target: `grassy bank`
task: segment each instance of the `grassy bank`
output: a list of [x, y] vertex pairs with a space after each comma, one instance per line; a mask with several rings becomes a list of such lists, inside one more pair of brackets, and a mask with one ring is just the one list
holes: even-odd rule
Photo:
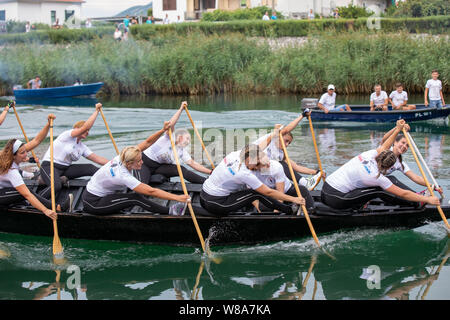
[[300, 93], [317, 94], [323, 91], [328, 83], [334, 83], [339, 93], [370, 93], [374, 84], [379, 83], [389, 91], [397, 81], [402, 81], [410, 94], [422, 92], [432, 69], [439, 69], [444, 86], [444, 91], [448, 92], [450, 69], [448, 62], [450, 47], [447, 38], [436, 38], [412, 39], [405, 34], [387, 35], [369, 35], [365, 33], [355, 33], [348, 35], [312, 38], [300, 47], [273, 50], [266, 44], [251, 40], [239, 34], [217, 35], [208, 36], [196, 35], [177, 37], [156, 38], [151, 41], [132, 41], [117, 43], [106, 39], [63, 46], [45, 46], [33, 44], [24, 44], [0, 48], [0, 95], [11, 94], [13, 84], [24, 84], [38, 73], [46, 87], [71, 84], [79, 77], [84, 83], [102, 81], [106, 84], [101, 92], [108, 95], [131, 94], [211, 94], [220, 92], [249, 93]]
[[[314, 34], [332, 33], [337, 34], [359, 32], [382, 33], [394, 33], [401, 32], [439, 34], [449, 34], [450, 26], [450, 16], [438, 16], [418, 18], [380, 18], [379, 23], [371, 18], [345, 19], [285, 20], [270, 21], [252, 20], [245, 20], [221, 22], [209, 22], [187, 23], [164, 25], [141, 25], [132, 27], [130, 32], [135, 40], [150, 40], [156, 37], [167, 37], [197, 35], [223, 35], [233, 33], [239, 33], [246, 36], [271, 37], [299, 37]], [[20, 33], [0, 35], [0, 45], [36, 42], [40, 43], [57, 44], [92, 41], [101, 38], [112, 38], [114, 31], [114, 26], [87, 29], [67, 29], [55, 30], [51, 29], [34, 31], [29, 33]]]

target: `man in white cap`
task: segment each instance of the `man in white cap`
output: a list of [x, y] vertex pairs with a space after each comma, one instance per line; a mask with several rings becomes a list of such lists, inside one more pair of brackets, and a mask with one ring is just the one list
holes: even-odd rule
[[322, 95], [318, 103], [318, 107], [324, 111], [326, 113], [327, 113], [332, 110], [333, 111], [352, 111], [348, 104], [345, 104], [337, 106], [335, 104], [336, 97], [335, 88], [333, 84], [330, 84], [327, 89], [327, 92]]

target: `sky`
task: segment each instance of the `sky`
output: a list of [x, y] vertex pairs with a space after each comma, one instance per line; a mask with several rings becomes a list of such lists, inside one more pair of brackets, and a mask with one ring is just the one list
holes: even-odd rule
[[86, 0], [82, 5], [82, 11], [83, 17], [87, 18], [92, 17], [98, 17], [113, 16], [126, 9], [133, 6], [140, 5], [145, 5], [151, 2], [151, 0]]

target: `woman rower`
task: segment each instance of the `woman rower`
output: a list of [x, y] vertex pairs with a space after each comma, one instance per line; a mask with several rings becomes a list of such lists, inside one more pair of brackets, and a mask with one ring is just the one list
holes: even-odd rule
[[[57, 214], [51, 210], [52, 206], [52, 202], [29, 190], [25, 184], [22, 177], [19, 172], [19, 167], [20, 163], [28, 161], [27, 153], [37, 147], [47, 136], [50, 125], [50, 119], [55, 119], [55, 115], [51, 114], [48, 117], [48, 122], [33, 140], [27, 143], [24, 143], [17, 139], [12, 139], [7, 142], [5, 146], [0, 152], [0, 205], [8, 205], [21, 202], [26, 200], [35, 208], [39, 210], [52, 219], [57, 219]], [[60, 210], [66, 211], [71, 203], [68, 198]]]
[[[408, 145], [406, 137], [402, 134], [397, 135], [391, 148], [390, 148], [394, 153], [397, 158], [396, 162], [386, 173], [387, 177], [397, 186], [403, 189], [405, 189], [416, 192], [400, 181], [395, 177], [391, 174], [396, 171], [400, 171], [412, 181], [418, 184], [426, 187], [426, 183], [422, 176], [415, 174], [409, 167], [405, 161], [403, 161], [402, 155], [408, 151]], [[394, 129], [392, 129], [384, 135], [382, 139], [382, 143], [386, 141], [393, 133]], [[442, 196], [443, 190], [439, 186], [435, 186], [435, 190], [439, 192]], [[409, 131], [409, 125], [406, 124], [405, 127], [406, 131]]]
[[[61, 190], [62, 186], [61, 176], [65, 176], [69, 179], [79, 178], [85, 176], [92, 176], [99, 168], [92, 164], [71, 164], [82, 156], [98, 164], [103, 165], [107, 163], [107, 159], [92, 152], [82, 141], [88, 137], [90, 128], [92, 128], [102, 106], [102, 103], [97, 103], [95, 112], [89, 117], [87, 121], [79, 121], [74, 124], [73, 129], [62, 132], [54, 141], [54, 185], [56, 194]], [[48, 149], [44, 157], [41, 167], [40, 173], [43, 180], [48, 187], [43, 190], [40, 194], [45, 198], [50, 199], [50, 149]]]
[[[168, 132], [166, 132], [163, 136], [159, 138], [157, 142], [152, 145], [143, 152], [142, 159], [144, 163], [140, 172], [141, 181], [145, 183], [149, 183], [151, 176], [155, 174], [160, 174], [168, 178], [178, 176], [178, 172]], [[209, 175], [213, 170], [207, 168], [193, 160], [190, 155], [188, 148], [191, 138], [190, 133], [185, 129], [177, 129], [174, 133], [174, 139], [177, 149], [178, 154], [181, 160], [195, 170]], [[187, 180], [193, 183], [202, 184], [206, 179], [206, 178], [182, 166], [183, 177]], [[179, 109], [170, 120], [172, 132], [174, 129], [175, 125], [188, 102], [183, 101]]]
[[[105, 215], [117, 213], [121, 210], [129, 207], [138, 206], [152, 213], [168, 214], [175, 212], [178, 216], [179, 207], [177, 203], [170, 208], [154, 203], [142, 195], [155, 197], [168, 200], [172, 200], [185, 203], [190, 201], [190, 197], [186, 195], [175, 195], [150, 186], [137, 180], [132, 174], [132, 170], [137, 170], [141, 169], [142, 163], [142, 152], [139, 146], [130, 146], [123, 149], [120, 154], [99, 169], [92, 177], [88, 183], [82, 197], [85, 211], [95, 215]], [[118, 193], [125, 188], [135, 191], [130, 193]]]
[[200, 202], [203, 208], [218, 215], [225, 215], [251, 205], [255, 200], [259, 200], [263, 205], [273, 210], [277, 210], [290, 214], [295, 213], [298, 207], [282, 203], [277, 200], [291, 202], [297, 205], [304, 205], [306, 201], [302, 198], [290, 196], [276, 190], [270, 188], [261, 182], [254, 174], [255, 171], [260, 171], [263, 167], [268, 167], [269, 161], [268, 156], [256, 145], [252, 144], [247, 146], [240, 151], [233, 152], [226, 156], [216, 168], [208, 179], [204, 182], [200, 196]]
[[335, 209], [360, 209], [369, 201], [376, 198], [380, 198], [388, 203], [402, 205], [412, 205], [420, 202], [424, 202], [433, 205], [439, 205], [439, 199], [433, 196], [429, 197], [419, 195], [409, 190], [402, 189], [394, 184], [385, 176], [388, 170], [396, 163], [397, 159], [393, 151], [389, 150], [399, 132], [404, 128], [405, 120], [398, 120], [395, 128], [390, 136], [378, 149], [368, 151], [356, 156], [330, 175], [324, 183], [321, 194], [322, 202]]
[[[286, 176], [291, 178], [291, 176], [288, 165], [285, 158], [284, 152], [281, 146], [281, 142], [279, 136], [276, 137], [272, 134], [268, 134], [253, 142], [266, 152], [270, 160], [274, 160], [279, 161], [282, 165]], [[299, 186], [303, 186], [310, 190], [315, 186], [317, 181], [320, 177], [320, 170], [309, 169], [309, 168], [299, 165], [291, 160], [291, 165], [293, 169], [295, 177], [299, 184]], [[300, 122], [304, 117], [308, 115], [309, 109], [305, 109], [302, 114], [281, 130], [282, 135], [286, 148], [293, 142], [293, 136], [291, 132]], [[299, 173], [314, 175], [312, 178], [305, 178]], [[301, 190], [303, 197], [307, 196], [303, 194], [304, 190]], [[276, 125], [275, 128], [279, 127], [281, 125]]]

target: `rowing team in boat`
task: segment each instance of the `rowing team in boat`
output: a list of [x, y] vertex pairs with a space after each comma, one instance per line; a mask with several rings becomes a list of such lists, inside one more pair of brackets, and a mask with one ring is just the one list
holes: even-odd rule
[[[301, 166], [288, 158], [282, 147], [291, 144], [293, 140], [292, 130], [309, 114], [308, 108], [284, 128], [277, 124], [273, 131], [240, 150], [228, 154], [213, 171], [194, 161], [189, 153], [190, 133], [184, 129], [173, 130], [183, 110], [187, 109], [187, 102], [182, 102], [181, 106], [169, 121], [165, 122], [162, 128], [137, 145], [124, 147], [119, 155], [110, 160], [92, 152], [83, 142], [87, 137], [102, 107], [100, 102], [88, 120], [75, 123], [73, 129], [62, 132], [54, 142], [54, 186], [56, 194], [63, 186], [62, 177], [73, 179], [85, 176], [91, 176], [82, 197], [85, 212], [96, 215], [117, 214], [123, 209], [137, 205], [150, 212], [164, 214], [180, 214], [191, 197], [187, 195], [177, 195], [149, 186], [151, 175], [162, 175], [168, 178], [178, 175], [176, 163], [178, 157], [195, 171], [182, 167], [182, 175], [192, 183], [202, 184], [199, 206], [193, 208], [196, 213], [202, 215], [225, 215], [253, 205], [260, 211], [275, 211], [287, 214], [296, 214], [299, 207], [304, 205], [309, 212], [314, 212], [315, 205], [310, 192], [325, 173]], [[417, 206], [426, 203], [437, 206], [441, 203], [437, 197], [416, 193], [390, 174], [398, 169], [417, 184], [426, 185], [424, 179], [412, 172], [401, 156], [409, 149], [406, 138], [399, 134], [403, 129], [410, 130], [404, 120], [399, 120], [394, 128], [384, 135], [381, 147], [357, 155], [326, 178], [321, 193], [321, 201], [333, 209], [360, 209], [372, 199], [379, 198], [391, 204]], [[39, 193], [35, 193], [26, 187], [18, 165], [28, 160], [28, 153], [38, 146], [47, 136], [51, 120], [55, 119], [54, 114], [49, 114], [47, 123], [33, 140], [24, 143], [18, 139], [10, 139], [0, 152], [0, 205], [10, 205], [26, 200], [34, 207], [53, 219], [57, 219], [57, 213], [51, 210], [50, 147], [45, 154], [40, 169], [40, 175], [47, 186]], [[150, 200], [147, 196], [176, 201], [169, 209]], [[57, 211], [71, 212], [71, 194], [67, 199], [58, 205]], [[75, 164], [82, 156], [98, 164], [100, 168], [92, 164]], [[298, 184], [301, 195], [297, 194], [292, 175]], [[171, 139], [176, 147], [176, 156], [172, 149]], [[125, 187], [133, 191], [125, 193], [121, 192]], [[301, 174], [314, 175], [306, 179]], [[208, 174], [207, 179], [198, 173]], [[294, 170], [291, 176], [289, 166]], [[173, 133], [173, 137], [169, 137], [169, 131]], [[138, 173], [133, 175], [133, 169]]]

